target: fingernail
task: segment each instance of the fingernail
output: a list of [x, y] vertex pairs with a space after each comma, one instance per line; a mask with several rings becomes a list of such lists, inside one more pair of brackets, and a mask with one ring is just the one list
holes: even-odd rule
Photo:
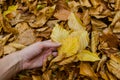
[[53, 52], [52, 54], [53, 56], [57, 56], [58, 53], [57, 52]]

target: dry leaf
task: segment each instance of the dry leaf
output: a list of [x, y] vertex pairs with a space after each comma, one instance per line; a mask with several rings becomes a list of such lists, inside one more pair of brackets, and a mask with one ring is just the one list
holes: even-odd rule
[[33, 80], [41, 80], [41, 77], [39, 76], [32, 75]]
[[0, 58], [2, 56], [4, 52], [4, 48], [3, 45], [0, 44]]
[[7, 45], [5, 46], [4, 47], [4, 54], [9, 54], [16, 51], [16, 49], [14, 47]]
[[76, 56], [77, 55], [73, 55], [73, 56], [67, 58], [62, 60], [62, 61], [57, 64], [59, 65], [63, 65], [71, 63], [75, 60]]
[[109, 78], [109, 80], [117, 80], [117, 78], [109, 72], [107, 70], [106, 73]]
[[113, 33], [120, 33], [120, 21], [118, 21], [115, 25], [113, 31]]
[[[62, 42], [62, 46], [58, 49], [58, 55], [60, 55], [64, 54], [66, 56], [64, 57], [69, 57], [77, 53], [79, 49], [79, 44], [78, 46], [79, 42], [79, 37], [69, 37], [65, 38]], [[69, 44], [68, 45], [68, 43], [69, 43]]]
[[104, 66], [102, 66], [102, 68], [100, 72], [101, 77], [105, 80], [109, 80], [109, 78], [108, 78], [104, 68]]
[[104, 28], [108, 26], [103, 22], [99, 20], [95, 19], [91, 19], [92, 26], [96, 27], [97, 28]]
[[52, 71], [50, 70], [45, 72], [44, 73], [42, 76], [43, 79], [46, 80], [51, 80]]
[[79, 39], [79, 50], [83, 50], [84, 49], [88, 46], [89, 40], [88, 32], [84, 30], [83, 31], [81, 30], [77, 31], [75, 31], [70, 34], [71, 37], [78, 37]]
[[57, 11], [54, 15], [54, 17], [58, 19], [59, 20], [67, 20], [70, 13], [71, 12], [65, 9], [61, 9]]
[[96, 8], [99, 4], [99, 0], [90, 0], [94, 8]]
[[22, 49], [26, 47], [26, 46], [23, 45], [18, 43], [12, 42], [14, 43], [10, 43], [9, 45], [17, 49]]
[[75, 13], [78, 12], [80, 5], [80, 3], [75, 1], [70, 1], [69, 0], [68, 5], [70, 9], [70, 11], [75, 12]]
[[83, 24], [79, 18], [77, 17], [78, 16], [73, 13], [71, 13], [68, 18], [68, 24], [70, 29], [75, 30], [84, 30], [85, 28]]
[[101, 70], [99, 69], [103, 67], [101, 66], [105, 66], [104, 65], [107, 60], [107, 56], [106, 55], [102, 55], [102, 57], [98, 64], [97, 71]]
[[45, 7], [42, 11], [41, 9], [41, 14], [40, 15], [36, 17], [36, 21], [32, 22], [29, 23], [30, 26], [34, 28], [37, 28], [43, 26], [51, 16], [52, 16], [55, 9], [55, 5], [51, 7]]
[[57, 23], [53, 29], [51, 36], [52, 40], [57, 42], [61, 42], [63, 40], [67, 37], [68, 37], [69, 33], [70, 32], [66, 30], [59, 25]]
[[92, 6], [89, 0], [79, 0], [79, 1], [81, 5], [81, 6], [90, 7]]
[[97, 50], [97, 48], [99, 41], [99, 36], [98, 31], [92, 31], [91, 36], [91, 50], [94, 54]]
[[116, 76], [119, 80], [120, 78], [120, 72], [119, 67], [120, 69], [120, 64], [119, 64], [116, 62], [112, 60], [111, 59], [108, 63], [107, 61], [107, 67], [109, 71], [113, 74], [115, 75], [113, 76]]
[[93, 70], [89, 63], [81, 62], [80, 65], [80, 74], [84, 75], [85, 76], [89, 77], [93, 80], [98, 80], [97, 76]]
[[80, 61], [91, 61], [92, 62], [100, 60], [100, 59], [96, 53], [93, 53], [87, 50], [83, 50], [83, 51], [78, 52], [77, 56]]
[[[16, 44], [17, 43], [25, 45], [29, 45], [33, 43], [34, 43], [36, 38], [34, 33], [32, 29], [27, 29], [29, 30], [25, 30], [23, 33], [19, 34], [16, 40]], [[29, 34], [29, 35], [28, 36], [28, 34]]]
[[[7, 15], [12, 13], [13, 14], [15, 14], [14, 10], [15, 12], [18, 7], [18, 5], [11, 5], [13, 6], [9, 6], [7, 11], [4, 11], [3, 13], [3, 17], [8, 20], [7, 16], [6, 18]], [[12, 16], [13, 16], [14, 15], [12, 15]]]
[[115, 3], [115, 10], [120, 10], [120, 0], [116, 0]]
[[0, 39], [0, 44], [5, 45], [12, 34], [9, 34], [4, 37]]
[[109, 25], [112, 26], [120, 19], [120, 11], [117, 11], [113, 19], [111, 24]]

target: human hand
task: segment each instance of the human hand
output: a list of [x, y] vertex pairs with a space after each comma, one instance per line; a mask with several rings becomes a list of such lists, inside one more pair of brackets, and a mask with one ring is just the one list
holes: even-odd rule
[[52, 54], [55, 55], [56, 55], [56, 52], [52, 52], [57, 49], [57, 47], [61, 46], [60, 45], [59, 43], [51, 42], [49, 39], [48, 41], [38, 42], [35, 43], [25, 48], [24, 49], [17, 52], [15, 52], [2, 58], [1, 60], [0, 58], [0, 66], [1, 64], [0, 68], [1, 72], [0, 73], [0, 80], [9, 80], [11, 78], [18, 72], [25, 69], [30, 69], [40, 67], [43, 65], [44, 60], [46, 60], [48, 55]]
[[31, 45], [20, 51], [19, 50], [19, 55], [22, 59], [22, 64], [20, 65], [23, 65], [21, 69], [22, 70], [26, 69], [30, 69], [34, 68], [41, 67], [44, 61], [45, 59], [46, 61], [47, 56], [51, 54], [53, 54], [55, 56], [58, 54], [56, 52], [52, 52], [57, 49], [60, 45], [59, 43], [51, 42], [49, 39], [48, 41], [38, 42], [35, 43]]

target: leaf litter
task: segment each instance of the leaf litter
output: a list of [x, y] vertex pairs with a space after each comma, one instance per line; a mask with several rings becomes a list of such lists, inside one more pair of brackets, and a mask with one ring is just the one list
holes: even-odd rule
[[59, 56], [55, 57], [51, 55], [46, 60], [43, 65], [44, 66], [36, 69], [22, 71], [15, 76], [12, 80], [116, 80], [120, 79], [120, 42], [120, 0], [13, 0], [1, 0], [0, 3], [0, 56], [1, 58], [14, 52], [22, 49], [38, 41], [42, 41], [50, 39], [55, 42], [58, 42], [62, 44], [57, 51]]

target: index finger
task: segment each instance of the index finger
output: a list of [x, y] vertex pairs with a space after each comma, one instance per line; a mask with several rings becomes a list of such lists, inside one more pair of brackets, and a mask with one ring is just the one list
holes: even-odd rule
[[48, 41], [43, 41], [41, 44], [43, 48], [50, 48], [55, 47], [59, 47], [61, 44], [57, 42], [53, 42], [50, 40], [46, 40]]

